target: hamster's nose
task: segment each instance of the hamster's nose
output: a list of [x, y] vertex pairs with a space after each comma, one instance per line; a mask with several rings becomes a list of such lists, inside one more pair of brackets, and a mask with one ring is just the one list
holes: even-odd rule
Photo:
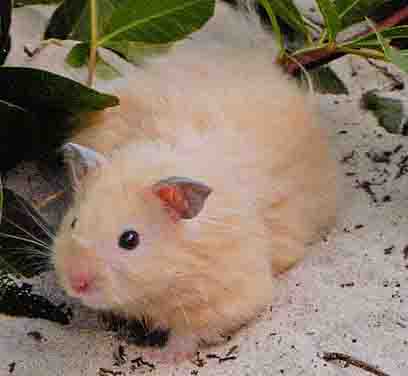
[[93, 278], [90, 274], [86, 273], [76, 273], [78, 274], [71, 275], [70, 278], [70, 284], [75, 293], [82, 294], [83, 294], [89, 291], [92, 287]]

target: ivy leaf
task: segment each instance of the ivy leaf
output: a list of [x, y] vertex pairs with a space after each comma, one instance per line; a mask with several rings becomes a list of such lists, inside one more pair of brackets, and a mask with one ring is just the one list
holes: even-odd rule
[[3, 193], [4, 195], [4, 202], [2, 219], [0, 225], [0, 269], [2, 273], [7, 272], [17, 276], [22, 275], [27, 277], [31, 277], [49, 269], [50, 248], [55, 231], [29, 203], [18, 194], [4, 187]]

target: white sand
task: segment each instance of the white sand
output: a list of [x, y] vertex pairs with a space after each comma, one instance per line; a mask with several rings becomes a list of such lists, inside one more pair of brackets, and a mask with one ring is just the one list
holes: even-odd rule
[[[345, 79], [352, 94], [348, 96], [320, 96], [325, 124], [331, 131], [335, 152], [339, 160], [354, 151], [354, 157], [340, 166], [343, 172], [352, 172], [357, 175], [345, 177], [346, 202], [336, 231], [331, 234], [326, 242], [316, 247], [317, 252], [281, 279], [271, 302], [271, 309], [250, 326], [242, 330], [226, 345], [206, 349], [201, 353], [206, 362], [201, 368], [188, 361], [178, 367], [159, 366], [151, 375], [283, 375], [362, 376], [370, 374], [352, 367], [342, 368], [335, 364], [328, 364], [319, 358], [318, 353], [325, 351], [343, 352], [377, 365], [391, 376], [403, 376], [408, 374], [408, 271], [402, 250], [408, 243], [407, 219], [408, 209], [408, 176], [393, 180], [398, 168], [396, 164], [408, 151], [408, 139], [385, 134], [372, 116], [361, 111], [358, 102], [362, 92], [368, 88], [381, 87], [388, 84], [382, 75], [362, 61], [353, 59], [353, 66], [358, 72], [357, 77], [351, 77], [350, 59], [346, 58], [334, 64]], [[130, 360], [138, 357], [142, 349], [124, 344], [128, 360], [123, 367], [114, 367], [113, 353], [120, 343], [113, 335], [97, 327], [94, 314], [76, 306], [74, 310], [76, 317], [71, 326], [65, 327], [47, 321], [0, 316], [0, 376], [8, 375], [8, 364], [16, 362], [13, 375], [23, 376], [28, 375], [54, 376], [59, 375], [102, 375], [100, 368], [123, 371], [123, 375], [137, 375], [151, 372], [143, 366], [132, 371]], [[29, 14], [29, 10], [18, 10], [13, 27], [23, 37], [25, 43], [33, 39], [33, 31], [41, 27], [36, 13]], [[364, 154], [370, 150], [393, 150], [399, 143], [405, 147], [397, 154], [393, 155], [390, 165], [374, 163]], [[391, 195], [392, 202], [374, 203], [364, 190], [356, 188], [356, 181], [382, 181], [387, 180], [384, 184], [372, 187], [380, 201], [386, 195]], [[52, 275], [41, 281], [39, 291], [61, 302], [60, 290], [52, 286]], [[216, 359], [205, 359], [207, 353], [225, 354], [234, 344], [238, 346], [236, 359], [221, 363]], [[20, 63], [23, 59], [21, 42], [16, 40], [11, 62]], [[39, 342], [26, 334], [34, 330], [41, 332], [45, 339]], [[391, 254], [385, 256], [384, 249], [392, 246]], [[348, 134], [339, 134], [339, 130], [345, 130]]]

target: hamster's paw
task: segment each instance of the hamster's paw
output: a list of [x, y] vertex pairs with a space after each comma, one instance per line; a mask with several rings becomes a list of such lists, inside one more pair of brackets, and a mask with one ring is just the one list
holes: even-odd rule
[[184, 336], [170, 335], [169, 339], [166, 345], [161, 349], [156, 349], [146, 352], [146, 358], [153, 362], [166, 363], [179, 363], [193, 358], [198, 348], [198, 341], [196, 337], [192, 335], [190, 336]]

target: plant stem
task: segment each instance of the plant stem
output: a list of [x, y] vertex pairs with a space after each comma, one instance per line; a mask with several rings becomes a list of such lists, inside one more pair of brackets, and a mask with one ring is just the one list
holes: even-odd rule
[[[307, 68], [311, 68], [324, 65], [329, 62], [345, 55], [346, 51], [340, 44], [335, 50], [326, 45], [322, 49], [321, 45], [313, 49], [308, 48], [301, 52], [299, 51], [294, 53], [298, 62], [296, 63], [286, 58], [283, 62], [285, 68], [288, 73], [294, 75], [298, 73], [299, 69], [299, 64]], [[376, 25], [376, 29], [380, 31], [386, 28], [398, 25], [404, 21], [408, 20], [408, 5], [405, 5], [398, 10], [392, 15], [383, 20]], [[367, 50], [359, 52], [354, 48], [351, 53], [361, 55], [365, 57], [371, 57], [380, 58], [374, 55], [373, 51], [368, 52]], [[361, 33], [353, 36], [353, 39], [359, 36], [361, 37], [373, 32], [371, 27]], [[346, 40], [341, 44], [346, 44], [346, 42], [350, 42], [350, 40]]]
[[345, 47], [339, 47], [338, 50], [347, 54], [352, 54], [367, 58], [372, 58], [378, 60], [385, 60], [385, 58], [384, 53], [371, 49], [366, 49], [362, 48], [360, 49], [356, 49]]
[[285, 52], [284, 47], [283, 35], [282, 34], [275, 14], [270, 4], [265, 0], [259, 0], [259, 2], [263, 7], [267, 13], [274, 31], [275, 32], [279, 47], [279, 58], [283, 57]]
[[408, 5], [406, 5], [406, 6], [397, 11], [394, 14], [382, 21], [377, 24], [377, 30], [381, 31], [381, 30], [385, 28], [394, 26], [399, 24], [408, 19]]
[[351, 4], [339, 14], [340, 19], [341, 18], [344, 18], [345, 15], [356, 6], [357, 3], [361, 1], [360, 0], [356, 0]]
[[96, 68], [97, 52], [98, 31], [97, 18], [97, 9], [96, 0], [90, 0], [91, 32], [91, 38], [90, 53], [88, 67], [88, 80], [87, 82], [88, 86], [92, 87]]

